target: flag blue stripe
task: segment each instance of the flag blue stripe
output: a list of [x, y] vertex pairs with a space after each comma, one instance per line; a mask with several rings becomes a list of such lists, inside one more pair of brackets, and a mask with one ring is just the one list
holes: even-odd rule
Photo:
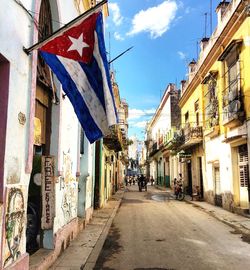
[[83, 128], [88, 139], [92, 143], [104, 136], [103, 135], [102, 132], [96, 124], [90, 113], [88, 108], [85, 103], [74, 82], [72, 81], [71, 77], [57, 57], [57, 56], [49, 53], [40, 51], [40, 53], [52, 70], [56, 75], [58, 79], [61, 83], [64, 91], [66, 93], [72, 104], [76, 114]]
[[103, 32], [103, 19], [102, 14], [101, 12], [97, 18], [96, 25], [96, 31], [98, 38], [99, 51], [104, 65], [106, 75], [106, 79], [108, 83], [110, 93], [111, 93], [112, 98], [114, 106], [116, 117], [116, 118], [118, 117], [113, 94], [112, 88], [109, 71], [109, 65], [107, 59], [106, 53], [105, 42]]

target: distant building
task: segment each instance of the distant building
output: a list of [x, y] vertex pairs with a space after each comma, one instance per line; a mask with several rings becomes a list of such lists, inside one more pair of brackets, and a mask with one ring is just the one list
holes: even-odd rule
[[175, 84], [170, 83], [167, 87], [161, 100], [160, 104], [157, 109], [156, 112], [148, 124], [146, 128], [146, 142], [145, 142], [147, 150], [147, 160], [146, 164], [147, 168], [147, 173], [146, 173], [148, 177], [152, 176], [155, 180], [155, 184], [163, 186], [170, 187], [170, 180], [178, 176], [178, 163], [174, 152], [171, 151], [168, 146], [168, 141], [175, 136], [180, 123], [180, 109], [178, 105], [179, 99], [179, 92], [175, 85]]

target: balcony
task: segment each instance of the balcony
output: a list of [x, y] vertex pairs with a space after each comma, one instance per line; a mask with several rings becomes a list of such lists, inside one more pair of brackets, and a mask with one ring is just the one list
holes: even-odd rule
[[153, 143], [153, 144], [149, 149], [149, 157], [151, 157], [156, 153], [158, 152], [157, 142]]
[[172, 150], [174, 151], [178, 149], [184, 142], [184, 138], [182, 130], [175, 130], [175, 128], [173, 128], [169, 130], [165, 137], [164, 144], [164, 148], [167, 150]]
[[244, 117], [244, 112], [240, 110], [241, 105], [240, 101], [235, 101], [228, 104], [228, 105], [223, 108], [223, 125], [226, 127], [231, 128], [229, 129], [236, 127], [240, 125], [242, 125]]
[[158, 140], [158, 142], [159, 148], [163, 147], [164, 142], [164, 138], [163, 135], [161, 135]]
[[120, 128], [116, 125], [110, 128], [111, 131], [110, 134], [104, 137], [103, 140], [104, 145], [106, 145], [109, 149], [110, 150], [115, 150], [113, 151], [118, 152], [122, 150], [123, 145], [123, 141], [122, 134]]
[[187, 148], [194, 145], [199, 144], [202, 142], [203, 138], [203, 131], [202, 126], [192, 127], [191, 128], [190, 124], [187, 124], [183, 130], [184, 138], [184, 145], [181, 147], [182, 149]]
[[[240, 61], [239, 61], [233, 65], [225, 75], [225, 79], [229, 82], [227, 87], [223, 92], [223, 112], [222, 123], [225, 127], [229, 128], [233, 128], [242, 124], [245, 118], [244, 110], [243, 97], [241, 89], [241, 86], [244, 82], [241, 77], [240, 66]], [[230, 76], [231, 73], [231, 78]]]
[[225, 127], [232, 128], [236, 127], [237, 126], [242, 125], [244, 118], [244, 107], [241, 101], [237, 98], [233, 100], [230, 100], [229, 98], [229, 103], [223, 107], [223, 116], [222, 123]]
[[204, 136], [206, 136], [212, 138], [219, 135], [220, 130], [219, 123], [219, 114], [218, 103], [217, 99], [212, 99], [214, 100], [209, 100], [209, 103], [205, 110], [205, 127]]
[[164, 146], [166, 146], [173, 140], [175, 133], [176, 133], [174, 128], [171, 128], [167, 133], [164, 138]]

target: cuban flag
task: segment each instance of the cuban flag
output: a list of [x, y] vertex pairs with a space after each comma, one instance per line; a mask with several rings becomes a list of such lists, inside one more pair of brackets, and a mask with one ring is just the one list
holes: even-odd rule
[[40, 53], [53, 72], [57, 77], [61, 83], [64, 91], [70, 101], [90, 143], [92, 143], [106, 135], [109, 134], [109, 127], [113, 125], [117, 124], [117, 114], [112, 89], [105, 47], [103, 31], [103, 20], [101, 11], [97, 11], [75, 23], [71, 27], [51, 38], [39, 48]]

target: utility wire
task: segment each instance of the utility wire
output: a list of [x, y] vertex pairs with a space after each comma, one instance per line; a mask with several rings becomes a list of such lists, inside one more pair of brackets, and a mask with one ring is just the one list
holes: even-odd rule
[[37, 29], [39, 30], [39, 26], [38, 28], [39, 25], [37, 21], [31, 13], [32, 13], [31, 11], [26, 8], [20, 0], [15, 0], [13, 1], [17, 3], [15, 4], [17, 4], [27, 13], [34, 23]]

